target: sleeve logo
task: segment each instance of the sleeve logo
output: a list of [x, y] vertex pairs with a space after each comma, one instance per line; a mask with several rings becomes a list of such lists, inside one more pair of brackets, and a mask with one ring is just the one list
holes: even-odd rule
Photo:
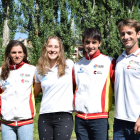
[[76, 73], [84, 73], [84, 71], [82, 67], [80, 67], [80, 70]]

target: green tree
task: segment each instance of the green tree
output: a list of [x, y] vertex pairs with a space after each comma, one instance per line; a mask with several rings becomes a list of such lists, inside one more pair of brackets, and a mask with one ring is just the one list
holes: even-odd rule
[[93, 0], [72, 0], [71, 3], [71, 7], [73, 7], [72, 11], [76, 12], [75, 13], [74, 18], [74, 23], [76, 24], [75, 28], [80, 36], [79, 37], [80, 39], [81, 34], [85, 29], [90, 27], [94, 27], [98, 28], [101, 32], [102, 36], [102, 44], [100, 48], [101, 52], [107, 55], [109, 55], [115, 58], [117, 58], [121, 53], [124, 49], [124, 47], [121, 42], [120, 39], [119, 33], [117, 27], [119, 21], [126, 18], [133, 18], [139, 21], [139, 14], [140, 14], [139, 10], [140, 1], [136, 0], [127, 0], [129, 1], [121, 0], [118, 1], [114, 0], [97, 0], [99, 1]]
[[35, 61], [31, 63], [35, 64], [36, 63], [40, 55], [40, 51], [42, 46], [46, 39], [49, 35], [56, 35], [60, 37], [63, 41], [65, 49], [65, 51], [68, 51], [70, 46], [72, 46], [73, 42], [72, 38], [73, 38], [71, 29], [72, 17], [71, 15], [70, 17], [70, 7], [68, 1], [64, 0], [54, 0], [50, 1], [46, 0], [30, 0], [32, 1], [24, 0], [18, 0], [20, 3], [20, 12], [23, 13], [23, 16], [20, 20], [20, 28], [29, 34], [29, 38], [32, 42], [33, 46], [33, 61]]
[[140, 1], [136, 0], [127, 0], [129, 1], [121, 0], [97, 0], [70, 0], [72, 1], [64, 0], [50, 0], [52, 1], [44, 0], [18, 0], [20, 9], [20, 11], [18, 11], [18, 15], [22, 15], [21, 16], [18, 21], [18, 25], [20, 26], [20, 31], [25, 32], [29, 35], [29, 39], [32, 41], [33, 47], [33, 59], [32, 63], [35, 64], [40, 56], [40, 51], [42, 46], [46, 39], [50, 35], [56, 35], [60, 37], [63, 41], [65, 47], [65, 51], [69, 54], [69, 48], [75, 44], [76, 40], [81, 40], [81, 33], [87, 28], [92, 27], [96, 27], [101, 31], [102, 35], [102, 45], [100, 48], [101, 52], [107, 55], [117, 58], [118, 54], [119, 56], [124, 49], [124, 47], [120, 40], [119, 33], [117, 27], [118, 22], [122, 19], [127, 18], [133, 18], [139, 21], [140, 7]]
[[0, 50], [0, 65], [1, 65], [4, 59], [4, 53], [5, 47], [14, 36], [17, 28], [17, 21], [18, 15], [17, 17], [18, 13], [17, 10], [18, 5], [16, 5], [14, 0], [1, 0], [0, 7], [0, 47], [1, 45]]

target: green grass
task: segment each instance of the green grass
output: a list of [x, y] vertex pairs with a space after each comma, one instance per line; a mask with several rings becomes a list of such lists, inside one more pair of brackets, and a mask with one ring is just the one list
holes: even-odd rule
[[42, 95], [43, 94], [38, 94], [40, 95], [36, 98], [35, 99], [36, 113], [34, 119], [34, 138], [35, 140], [39, 140], [38, 131], [38, 120], [39, 114], [40, 106]]
[[114, 116], [115, 110], [115, 106], [113, 105], [111, 110], [109, 114], [109, 121], [108, 119], [109, 123], [109, 138], [113, 138], [113, 130]]
[[[34, 140], [39, 140], [38, 131], [38, 118], [39, 114], [40, 104], [42, 96], [42, 94], [41, 94], [35, 99], [36, 105], [36, 114], [34, 118]], [[113, 104], [112, 109], [109, 114], [109, 138], [113, 138], [113, 128], [114, 114], [114, 106]], [[76, 138], [75, 131], [74, 133], [75, 127], [74, 129], [75, 123], [75, 121], [74, 121], [73, 126], [73, 130], [71, 138]], [[73, 121], [74, 119], [74, 117], [75, 113], [73, 113]], [[0, 140], [1, 140], [1, 136], [0, 135]]]

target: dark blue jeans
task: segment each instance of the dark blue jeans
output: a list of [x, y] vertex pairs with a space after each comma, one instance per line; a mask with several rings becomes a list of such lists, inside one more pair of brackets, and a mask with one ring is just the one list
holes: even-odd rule
[[77, 140], [107, 140], [108, 138], [108, 120], [107, 118], [99, 119], [85, 120], [80, 118], [76, 116], [75, 117], [75, 133], [76, 131]]
[[135, 122], [126, 121], [124, 120], [114, 119], [114, 127], [113, 125], [114, 129], [114, 140], [140, 140], [140, 134], [138, 135], [139, 134], [134, 134], [134, 130]]
[[48, 113], [39, 115], [38, 125], [39, 135], [39, 139], [42, 140], [70, 140], [73, 128], [73, 120], [72, 115], [71, 113], [59, 112], [57, 113]]

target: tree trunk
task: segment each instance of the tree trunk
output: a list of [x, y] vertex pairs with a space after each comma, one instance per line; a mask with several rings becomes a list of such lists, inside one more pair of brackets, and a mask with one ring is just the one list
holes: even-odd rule
[[10, 29], [8, 25], [9, 15], [9, 2], [7, 1], [1, 1], [4, 3], [2, 3], [4, 10], [4, 19], [5, 17], [4, 21], [3, 34], [3, 40], [2, 47], [6, 46], [9, 42], [10, 34]]
[[93, 0], [93, 6], [92, 10], [93, 8], [92, 12], [94, 12], [95, 2], [95, 0]]
[[39, 11], [39, 7], [38, 0], [36, 1], [35, 10], [35, 16], [36, 28], [35, 26], [36, 30], [35, 28], [35, 33], [37, 36], [38, 38], [38, 32], [39, 20], [39, 14], [38, 16]]

